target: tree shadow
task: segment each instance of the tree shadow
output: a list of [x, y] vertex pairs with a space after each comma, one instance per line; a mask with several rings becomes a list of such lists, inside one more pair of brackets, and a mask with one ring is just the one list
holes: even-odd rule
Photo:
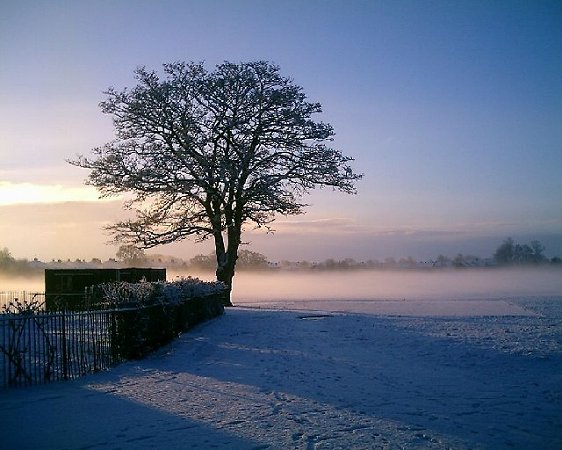
[[[6, 450], [65, 449], [209, 449], [256, 449], [261, 448], [259, 444], [204, 423], [157, 408], [149, 404], [122, 396], [117, 390], [101, 392], [92, 389], [83, 382], [61, 382], [48, 385], [3, 392], [0, 398], [0, 434], [2, 438], [1, 447]], [[92, 376], [90, 380], [98, 377]]]
[[[308, 417], [315, 411], [328, 415], [338, 412], [359, 423], [367, 418], [391, 438], [398, 437], [411, 445], [421, 436], [442, 436], [435, 439], [461, 445], [500, 448], [546, 448], [562, 444], [562, 400], [560, 388], [562, 384], [562, 356], [554, 354], [549, 357], [535, 357], [483, 346], [476, 342], [460, 341], [445, 335], [431, 335], [431, 318], [424, 318], [428, 325], [423, 329], [414, 321], [404, 328], [404, 319], [357, 315], [334, 315], [243, 310], [232, 312], [208, 326], [213, 327], [186, 335], [169, 349], [172, 358], [158, 359], [158, 369], [193, 386], [210, 382], [214, 394], [229, 402], [237, 390], [261, 408], [258, 414], [270, 417], [272, 423], [294, 427], [295, 421], [275, 422], [273, 412], [286, 406], [286, 418], [292, 414], [307, 417], [311, 426], [322, 426]], [[255, 333], [260, 330], [267, 334], [266, 345]], [[460, 318], [449, 325], [455, 327], [466, 319]], [[250, 420], [252, 416], [243, 412], [244, 420]], [[300, 403], [291, 410], [286, 405]], [[334, 420], [333, 425], [338, 426], [342, 421]]]

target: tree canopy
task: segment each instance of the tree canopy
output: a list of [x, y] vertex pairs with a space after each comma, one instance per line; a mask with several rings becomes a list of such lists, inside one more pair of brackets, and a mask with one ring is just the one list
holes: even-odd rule
[[308, 101], [302, 89], [289, 78], [281, 75], [279, 67], [269, 62], [258, 61], [238, 64], [226, 62], [209, 71], [200, 63], [173, 63], [163, 65], [164, 77], [142, 67], [136, 70], [137, 85], [130, 89], [117, 90], [112, 88], [105, 92], [107, 99], [100, 104], [103, 112], [113, 117], [116, 139], [93, 151], [93, 157], [80, 156], [69, 163], [91, 170], [87, 182], [97, 187], [104, 197], [124, 193], [134, 194], [125, 206], [135, 212], [135, 218], [115, 224], [111, 229], [118, 241], [148, 248], [192, 237], [198, 240], [214, 238], [217, 263], [217, 279], [231, 286], [244, 224], [267, 228], [277, 214], [286, 215], [301, 214], [306, 205], [301, 198], [316, 187], [327, 186], [348, 193], [355, 193], [355, 183], [361, 176], [353, 171], [349, 164], [352, 158], [329, 146], [335, 132], [329, 124], [313, 119], [313, 115], [321, 112], [321, 104]]
[[146, 257], [145, 252], [133, 245], [129, 244], [125, 244], [120, 246], [116, 254], [117, 259], [121, 260], [127, 264], [139, 264], [144, 262]]
[[499, 265], [535, 264], [540, 264], [548, 261], [543, 253], [545, 248], [540, 241], [536, 240], [531, 241], [530, 245], [517, 243], [511, 238], [507, 238], [496, 250], [494, 257], [496, 261]]

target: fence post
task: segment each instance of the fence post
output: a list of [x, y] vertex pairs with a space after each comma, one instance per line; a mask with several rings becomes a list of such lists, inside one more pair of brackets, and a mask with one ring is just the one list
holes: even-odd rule
[[61, 315], [62, 319], [62, 359], [63, 379], [68, 380], [67, 348], [66, 337], [66, 311], [63, 311]]

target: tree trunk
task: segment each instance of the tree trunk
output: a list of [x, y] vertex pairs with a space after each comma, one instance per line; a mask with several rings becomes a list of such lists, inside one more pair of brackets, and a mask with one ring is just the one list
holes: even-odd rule
[[228, 245], [225, 249], [224, 240], [221, 233], [220, 237], [215, 236], [215, 246], [217, 261], [216, 277], [218, 281], [225, 283], [227, 287], [227, 294], [224, 301], [224, 306], [232, 306], [231, 297], [233, 278], [235, 274], [235, 268], [238, 255], [237, 256], [240, 239], [240, 233], [237, 234], [235, 230], [228, 233]]
[[216, 275], [217, 281], [221, 281], [227, 286], [227, 290], [223, 302], [224, 306], [233, 306], [231, 301], [232, 281], [234, 274], [234, 269], [232, 269], [225, 267], [218, 266], [216, 271]]

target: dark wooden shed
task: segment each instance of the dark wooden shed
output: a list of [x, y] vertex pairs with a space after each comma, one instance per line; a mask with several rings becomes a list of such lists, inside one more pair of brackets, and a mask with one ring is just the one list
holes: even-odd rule
[[136, 283], [142, 280], [151, 281], [166, 281], [166, 268], [120, 268], [118, 269], [45, 269], [45, 304], [48, 311], [60, 309], [79, 310], [84, 310], [84, 298], [85, 288], [107, 282], [125, 282]]

